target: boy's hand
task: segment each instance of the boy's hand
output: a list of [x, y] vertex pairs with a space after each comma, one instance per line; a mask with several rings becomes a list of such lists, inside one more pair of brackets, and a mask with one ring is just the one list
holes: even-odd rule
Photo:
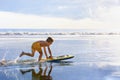
[[49, 56], [49, 59], [53, 59], [53, 57], [51, 56]]

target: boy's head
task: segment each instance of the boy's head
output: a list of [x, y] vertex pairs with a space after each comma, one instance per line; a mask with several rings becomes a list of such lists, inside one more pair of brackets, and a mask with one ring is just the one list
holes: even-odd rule
[[50, 37], [48, 37], [46, 41], [50, 43], [52, 43], [54, 40]]

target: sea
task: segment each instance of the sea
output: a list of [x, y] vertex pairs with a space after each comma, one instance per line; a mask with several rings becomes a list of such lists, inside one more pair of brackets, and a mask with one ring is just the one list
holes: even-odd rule
[[[85, 30], [75, 29], [0, 29], [0, 80], [120, 80], [120, 36], [118, 33], [114, 32], [112, 33], [108, 31], [107, 32], [99, 31], [100, 35], [96, 34], [96, 31]], [[54, 41], [50, 47], [52, 52], [53, 56], [70, 55], [74, 55], [74, 58], [58, 62], [37, 62], [39, 54], [37, 51], [34, 56], [34, 57], [25, 56], [19, 57], [22, 51], [31, 53], [31, 46], [33, 42], [41, 40], [45, 40], [48, 38], [46, 37], [51, 37], [55, 40]], [[45, 56], [43, 53], [43, 58], [45, 58]]]

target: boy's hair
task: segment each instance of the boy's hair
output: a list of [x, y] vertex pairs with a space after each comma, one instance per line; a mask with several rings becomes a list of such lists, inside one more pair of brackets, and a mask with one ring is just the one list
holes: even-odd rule
[[50, 37], [48, 37], [46, 41], [49, 42], [53, 42], [54, 40]]

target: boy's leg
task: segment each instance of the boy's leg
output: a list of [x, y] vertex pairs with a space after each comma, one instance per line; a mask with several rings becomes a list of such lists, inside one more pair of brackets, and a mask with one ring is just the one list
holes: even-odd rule
[[21, 58], [24, 54], [25, 55], [33, 57], [35, 53], [35, 49], [32, 49], [32, 54], [30, 53], [28, 53], [22, 52], [20, 55]]

